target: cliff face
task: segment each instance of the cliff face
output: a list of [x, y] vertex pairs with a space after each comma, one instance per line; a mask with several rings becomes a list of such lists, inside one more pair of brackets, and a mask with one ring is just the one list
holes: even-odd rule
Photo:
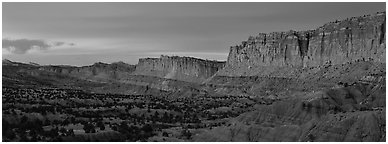
[[247, 41], [243, 41], [241, 45], [231, 47], [227, 62], [224, 70], [219, 73], [221, 75], [255, 75], [265, 67], [313, 67], [328, 64], [340, 64], [361, 59], [365, 60], [385, 63], [385, 12], [361, 17], [355, 17], [340, 21], [328, 23], [314, 30], [304, 31], [275, 32], [267, 34], [261, 33], [256, 37], [251, 36]]
[[77, 77], [83, 79], [98, 81], [103, 81], [118, 80], [129, 75], [134, 71], [136, 67], [135, 65], [130, 65], [122, 62], [118, 62], [110, 64], [108, 64], [99, 62], [89, 66], [78, 67], [68, 66], [43, 66], [38, 69], [48, 71], [72, 76]]
[[159, 58], [147, 58], [139, 59], [139, 62], [136, 68], [136, 71], [132, 74], [138, 75], [142, 75], [155, 76], [163, 78], [173, 79], [191, 82], [202, 82], [212, 76], [220, 69], [224, 67], [225, 62], [205, 60], [189, 57], [167, 56], [162, 56]]

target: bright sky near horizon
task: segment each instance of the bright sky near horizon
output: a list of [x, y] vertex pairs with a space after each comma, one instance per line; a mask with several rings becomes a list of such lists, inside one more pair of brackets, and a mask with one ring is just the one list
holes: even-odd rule
[[339, 20], [351, 17], [385, 11], [385, 3], [273, 3], [264, 3], [260, 2], [252, 3], [74, 3], [6, 3], [2, 2], [2, 38], [2, 57], [13, 61], [26, 62], [35, 62], [41, 64], [89, 65], [99, 61], [108, 63], [120, 61], [136, 65], [138, 58], [149, 57], [158, 57], [162, 55], [192, 56], [205, 59], [226, 60], [230, 46], [239, 44], [250, 36], [263, 32], [313, 29], [331, 21]]

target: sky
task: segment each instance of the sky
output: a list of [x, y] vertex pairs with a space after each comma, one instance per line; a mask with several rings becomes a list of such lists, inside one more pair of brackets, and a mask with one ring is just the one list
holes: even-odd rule
[[139, 58], [156, 57], [167, 55], [188, 56], [214, 60], [226, 60], [231, 46], [239, 44], [250, 36], [276, 31], [303, 30], [314, 29], [328, 22], [368, 14], [385, 11], [385, 3], [303, 3], [299, 2], [289, 3], [265, 3], [261, 2], [249, 3], [105, 3], [54, 3], [6, 3], [2, 2], [2, 58], [22, 62], [33, 62], [46, 65], [50, 64], [59, 65], [74, 65], [79, 66], [88, 65], [98, 62], [110, 63], [120, 61], [132, 64], [137, 64]]

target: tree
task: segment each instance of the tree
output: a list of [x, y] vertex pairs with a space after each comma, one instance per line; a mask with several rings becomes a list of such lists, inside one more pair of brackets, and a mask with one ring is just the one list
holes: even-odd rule
[[162, 134], [162, 136], [167, 137], [168, 137], [168, 133], [164, 131]]
[[185, 130], [182, 130], [181, 134], [183, 135], [181, 136], [188, 138], [186, 139], [191, 139], [192, 134], [191, 133], [188, 129], [184, 129]]
[[85, 133], [95, 133], [95, 129], [94, 125], [90, 123], [86, 123], [86, 125], [85, 123], [83, 128], [85, 131]]
[[122, 121], [119, 126], [118, 129], [119, 132], [125, 135], [128, 135], [129, 131], [129, 125], [128, 127], [127, 122], [123, 121]]
[[100, 120], [97, 124], [97, 125], [100, 129], [101, 130], [105, 130], [105, 126], [103, 122], [101, 121]]
[[115, 131], [118, 131], [118, 129], [116, 125], [112, 125], [114, 126], [111, 126], [111, 129]]
[[44, 123], [44, 126], [51, 125], [51, 121], [48, 119], [46, 119]]
[[147, 124], [143, 126], [142, 129], [143, 131], [147, 133], [151, 133], [153, 130], [152, 126], [148, 124]]
[[65, 126], [71, 123], [70, 122], [67, 118], [62, 122], [62, 124], [60, 125]]
[[73, 129], [69, 129], [67, 132], [67, 135], [70, 136], [74, 136], [74, 130]]
[[26, 123], [28, 121], [28, 117], [24, 115], [21, 119], [21, 123]]
[[47, 114], [46, 110], [42, 110], [41, 113], [43, 116], [46, 116]]
[[167, 113], [166, 111], [165, 113], [164, 113], [162, 118], [163, 122], [168, 122], [169, 120], [170, 119], [168, 114]]
[[76, 124], [76, 120], [75, 117], [71, 117], [70, 120], [71, 123]]
[[65, 136], [66, 136], [67, 132], [67, 130], [63, 127], [62, 127], [59, 132], [63, 133], [61, 134]]

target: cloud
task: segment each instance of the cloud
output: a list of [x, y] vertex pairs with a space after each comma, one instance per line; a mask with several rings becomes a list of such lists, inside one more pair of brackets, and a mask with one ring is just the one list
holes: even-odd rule
[[64, 42], [55, 42], [54, 45], [57, 46], [61, 46], [65, 44]]
[[29, 51], [41, 51], [48, 50], [49, 48], [62, 46], [66, 44], [66, 45], [70, 46], [74, 46], [75, 45], [74, 43], [56, 42], [51, 43], [51, 44], [43, 40], [39, 40], [23, 39], [13, 39], [15, 40], [7, 39], [2, 39], [2, 48], [5, 49], [11, 53], [18, 54], [24, 54], [28, 52]]

